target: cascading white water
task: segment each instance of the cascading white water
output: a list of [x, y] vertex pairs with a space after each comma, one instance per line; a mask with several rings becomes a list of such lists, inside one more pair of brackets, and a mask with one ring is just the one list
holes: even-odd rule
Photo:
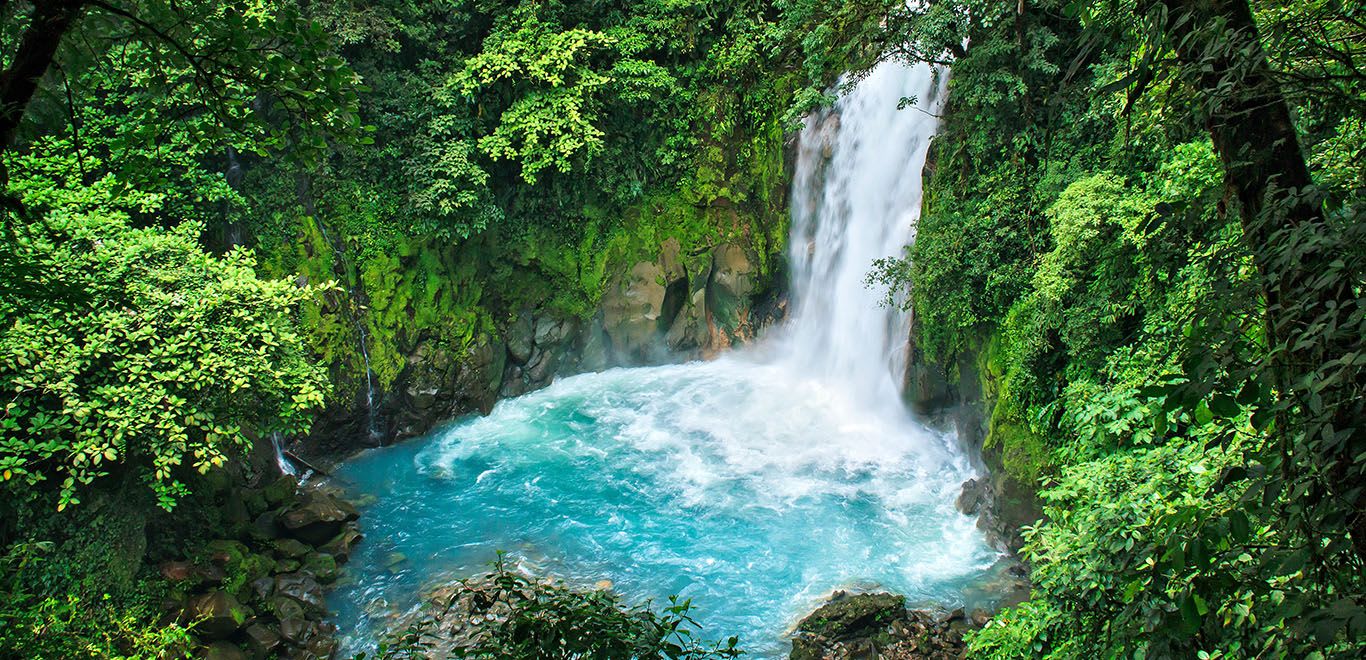
[[[460, 421], [421, 441], [367, 454], [345, 465], [342, 476], [378, 498], [365, 515], [368, 538], [351, 564], [363, 572], [339, 594], [340, 628], [355, 631], [384, 620], [395, 603], [407, 608], [425, 580], [443, 573], [463, 576], [483, 570], [499, 549], [535, 573], [554, 573], [588, 585], [607, 579], [632, 602], [677, 593], [694, 600], [706, 637], [740, 634], [751, 657], [783, 656], [782, 631], [833, 589], [885, 589], [908, 595], [910, 602], [966, 603], [977, 579], [997, 558], [969, 518], [954, 511], [953, 500], [973, 471], [951, 433], [930, 429], [914, 420], [901, 402], [897, 376], [907, 332], [905, 316], [877, 304], [883, 295], [863, 284], [875, 258], [897, 256], [911, 237], [919, 207], [921, 170], [933, 131], [938, 81], [929, 68], [883, 64], [838, 104], [838, 122], [814, 117], [803, 132], [801, 156], [793, 189], [793, 314], [787, 325], [754, 347], [734, 351], [711, 362], [611, 370], [565, 378], [540, 391], [500, 402], [489, 415]], [[413, 560], [396, 571], [383, 568], [395, 552]], [[921, 109], [896, 110], [901, 97], [917, 96]]]
[[[809, 372], [842, 383], [868, 404], [900, 409], [899, 382], [907, 336], [906, 315], [880, 305], [883, 295], [864, 283], [876, 259], [899, 256], [911, 239], [920, 209], [922, 172], [929, 144], [936, 130], [942, 80], [927, 64], [909, 67], [890, 62], [877, 68], [839, 103], [835, 113], [812, 116], [802, 134], [793, 191], [790, 257], [793, 275], [794, 315], [786, 341], [786, 352]], [[898, 110], [901, 98], [917, 98], [916, 107]]]
[[283, 475], [298, 476], [298, 471], [285, 455], [282, 435], [277, 432], [270, 435], [277, 467]]

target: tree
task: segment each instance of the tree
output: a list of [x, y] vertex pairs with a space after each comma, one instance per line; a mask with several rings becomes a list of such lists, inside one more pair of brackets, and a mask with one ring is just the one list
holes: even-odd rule
[[1281, 467], [1286, 481], [1272, 480], [1266, 486], [1294, 492], [1303, 484], [1306, 507], [1287, 509], [1294, 523], [1313, 529], [1345, 512], [1344, 527], [1350, 533], [1358, 560], [1366, 562], [1366, 436], [1366, 426], [1361, 423], [1366, 407], [1366, 376], [1362, 330], [1366, 327], [1360, 247], [1342, 229], [1361, 222], [1335, 223], [1330, 216], [1331, 207], [1310, 176], [1293, 116], [1271, 68], [1247, 0], [1163, 0], [1155, 11], [1187, 78], [1203, 97], [1200, 112], [1223, 164], [1229, 196], [1236, 201], [1245, 235], [1261, 276], [1266, 308], [1266, 329], [1272, 373], [1281, 403], [1278, 407]]
[[[208, 114], [214, 121], [201, 123], [204, 141], [230, 143], [249, 152], [279, 151], [287, 158], [311, 161], [328, 151], [328, 140], [364, 141], [356, 108], [358, 80], [344, 61], [332, 54], [325, 32], [288, 5], [281, 7], [242, 0], [211, 2], [204, 0], [52, 0], [30, 4], [0, 3], [0, 17], [6, 26], [0, 32], [0, 60], [9, 64], [0, 74], [0, 157], [15, 145], [46, 75], [59, 66], [68, 82], [82, 66], [110, 66], [113, 59], [154, 91], [151, 98], [179, 105], [179, 115], [167, 123]], [[8, 179], [0, 166], [0, 186]], [[141, 119], [134, 110], [128, 120]]]

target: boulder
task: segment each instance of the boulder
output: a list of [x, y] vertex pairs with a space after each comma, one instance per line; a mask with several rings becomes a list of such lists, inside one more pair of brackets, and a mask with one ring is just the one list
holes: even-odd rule
[[306, 614], [302, 605], [297, 600], [280, 595], [276, 595], [270, 599], [269, 604], [270, 610], [278, 620], [283, 621], [294, 619], [298, 619], [302, 620], [306, 618]]
[[302, 572], [295, 572], [275, 576], [274, 590], [276, 594], [293, 600], [302, 605], [306, 614], [315, 615], [321, 615], [326, 613], [326, 607], [321, 587], [318, 582], [312, 575]]
[[327, 584], [335, 581], [338, 576], [338, 567], [334, 556], [325, 553], [313, 552], [305, 556], [302, 561], [302, 570], [313, 574], [320, 583]]
[[312, 551], [309, 546], [295, 539], [286, 538], [274, 541], [272, 545], [277, 553], [286, 558], [300, 558]]
[[296, 494], [298, 487], [298, 482], [296, 477], [289, 475], [282, 475], [263, 490], [262, 494], [269, 506], [280, 506], [286, 503]]
[[738, 246], [730, 244], [721, 244], [714, 249], [710, 277], [707, 284], [705, 298], [708, 333], [707, 348], [712, 351], [726, 349], [735, 343], [752, 339], [753, 329], [749, 319], [750, 298], [756, 287], [756, 269], [746, 252]]
[[364, 538], [355, 522], [345, 524], [337, 535], [319, 547], [319, 551], [329, 554], [340, 564], [344, 563], [349, 560], [349, 556], [354, 546]]
[[194, 565], [186, 561], [164, 561], [158, 567], [159, 573], [167, 580], [171, 582], [177, 582], [184, 581], [197, 576]]
[[247, 641], [247, 645], [254, 657], [259, 658], [272, 657], [281, 642], [281, 635], [274, 627], [261, 623], [252, 623], [244, 632]]
[[960, 494], [956, 501], [956, 508], [965, 515], [977, 515], [982, 508], [984, 504], [989, 505], [991, 497], [990, 482], [986, 477], [976, 479], [970, 479], [963, 484]]
[[525, 365], [530, 358], [535, 345], [535, 328], [534, 319], [529, 311], [523, 311], [506, 329], [503, 334], [508, 356], [515, 365]]
[[534, 342], [537, 347], [542, 349], [554, 346], [564, 341], [571, 333], [572, 329], [571, 324], [564, 321], [551, 318], [547, 316], [542, 316], [537, 319], [535, 323]]
[[681, 247], [677, 238], [671, 236], [661, 244], [660, 250], [659, 265], [665, 280], [671, 282], [687, 278], [687, 269], [681, 254]]
[[690, 298], [675, 316], [665, 338], [666, 344], [670, 350], [679, 353], [693, 351], [702, 347], [706, 340], [705, 301], [706, 290], [701, 288], [691, 293]]
[[982, 613], [976, 612], [971, 618], [960, 609], [949, 613], [906, 610], [904, 597], [888, 593], [849, 595], [837, 591], [832, 600], [802, 620], [798, 625], [790, 658], [794, 660], [824, 660], [852, 658], [873, 658], [935, 660], [959, 660], [965, 653], [964, 632], [981, 625]]
[[326, 624], [315, 625], [311, 638], [306, 643], [306, 652], [313, 657], [323, 660], [333, 657], [337, 650], [338, 646], [332, 627]]
[[358, 518], [358, 511], [350, 504], [330, 494], [314, 489], [306, 492], [278, 516], [278, 522], [288, 535], [314, 546], [326, 543], [341, 532], [345, 524]]
[[273, 577], [261, 577], [251, 582], [250, 584], [252, 591], [259, 600], [264, 601], [268, 600], [273, 593], [274, 589], [274, 581]]
[[280, 622], [280, 637], [285, 641], [296, 646], [302, 646], [307, 643], [313, 632], [314, 623], [302, 617], [291, 616], [287, 618], [282, 618]]
[[192, 597], [183, 610], [183, 617], [186, 621], [195, 622], [194, 630], [202, 638], [210, 640], [224, 639], [232, 635], [248, 618], [248, 610], [231, 594], [221, 589]]

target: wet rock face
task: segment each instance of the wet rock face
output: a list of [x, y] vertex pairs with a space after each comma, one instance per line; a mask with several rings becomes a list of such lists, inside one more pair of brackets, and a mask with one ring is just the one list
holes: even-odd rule
[[[596, 312], [585, 318], [567, 318], [551, 309], [527, 308], [509, 310], [466, 346], [451, 346], [431, 336], [419, 336], [402, 349], [407, 361], [392, 384], [369, 400], [362, 391], [354, 401], [336, 402], [317, 419], [308, 438], [290, 447], [325, 468], [356, 449], [389, 443], [424, 434], [439, 422], [471, 413], [487, 413], [498, 399], [517, 396], [549, 385], [557, 377], [621, 366], [655, 364], [711, 357], [735, 345], [752, 340], [761, 328], [785, 316], [785, 299], [767, 283], [786, 281], [762, 270], [764, 247], [740, 237], [716, 245], [686, 248], [675, 237], [662, 240], [654, 256], [623, 267], [607, 281]], [[714, 205], [730, 224], [742, 222], [729, 200], [717, 200]]]
[[342, 532], [345, 523], [356, 520], [359, 515], [355, 507], [338, 497], [316, 490], [311, 490], [302, 495], [295, 503], [278, 515], [277, 521], [287, 534], [301, 542], [313, 545], [320, 545], [328, 542]]
[[662, 269], [654, 262], [638, 262], [625, 274], [616, 280], [604, 295], [601, 306], [604, 328], [613, 347], [623, 355], [645, 361], [653, 345], [662, 311], [666, 292]]
[[982, 530], [989, 544], [1014, 554], [1019, 552], [1023, 545], [1022, 527], [1039, 518], [1037, 502], [1032, 491], [1002, 474], [995, 474], [965, 481], [955, 506], [964, 514], [977, 516], [977, 527]]
[[904, 597], [887, 593], [850, 595], [837, 591], [833, 598], [799, 623], [793, 638], [792, 660], [880, 659], [885, 660], [957, 660], [965, 655], [964, 633], [985, 623], [988, 618], [985, 612], [976, 612], [970, 617], [961, 610], [945, 613], [906, 609]]

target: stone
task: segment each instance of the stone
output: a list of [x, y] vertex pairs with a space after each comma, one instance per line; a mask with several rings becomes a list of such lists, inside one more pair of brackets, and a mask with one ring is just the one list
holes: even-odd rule
[[338, 567], [334, 556], [325, 553], [313, 552], [305, 556], [302, 562], [301, 570], [312, 573], [321, 584], [328, 584], [335, 581], [338, 576]]
[[875, 593], [843, 597], [823, 605], [798, 623], [790, 659], [795, 660], [820, 660], [836, 648], [855, 657], [871, 657], [870, 639], [883, 633], [894, 622], [907, 616], [904, 596], [887, 593]]
[[261, 577], [251, 582], [250, 586], [253, 592], [260, 601], [267, 601], [274, 592], [274, 581], [273, 577]]
[[316, 658], [323, 659], [331, 658], [335, 653], [339, 644], [333, 635], [329, 634], [315, 634], [322, 631], [315, 630], [315, 633], [306, 645], [307, 652]]
[[455, 406], [448, 414], [476, 410], [486, 413], [491, 410], [499, 392], [499, 388], [503, 387], [503, 371], [508, 362], [508, 352], [503, 343], [487, 339], [480, 339], [467, 349], [460, 361], [460, 369], [455, 378], [455, 387], [450, 388], [455, 397]]
[[665, 289], [662, 270], [653, 262], [643, 261], [637, 263], [627, 272], [614, 279], [603, 295], [601, 306], [604, 330], [609, 338], [614, 352], [620, 357], [636, 360], [646, 359], [658, 334], [658, 323], [663, 307]]
[[282, 595], [278, 595], [271, 598], [269, 602], [270, 610], [275, 614], [276, 618], [282, 621], [290, 619], [306, 619], [306, 614], [302, 605], [298, 601]]
[[341, 532], [344, 524], [357, 519], [359, 514], [353, 505], [330, 494], [314, 489], [304, 493], [287, 509], [278, 515], [278, 522], [287, 534], [299, 540], [314, 546], [324, 544]]
[[691, 298], [687, 302], [675, 316], [665, 338], [666, 344], [672, 352], [683, 353], [701, 348], [706, 339], [706, 323], [704, 318], [706, 289], [699, 288], [691, 294]]
[[184, 619], [189, 622], [197, 622], [194, 629], [196, 633], [204, 639], [213, 640], [223, 639], [232, 635], [247, 619], [249, 611], [231, 594], [221, 589], [192, 597], [188, 602], [183, 612]]
[[564, 321], [542, 316], [535, 321], [534, 342], [538, 348], [545, 348], [552, 347], [564, 341], [571, 332], [571, 324]]
[[312, 635], [314, 624], [310, 621], [301, 617], [292, 617], [282, 618], [280, 622], [280, 635], [282, 639], [296, 646], [303, 646]]
[[297, 558], [302, 557], [312, 551], [309, 546], [295, 539], [286, 538], [274, 541], [272, 545], [276, 552], [284, 557], [291, 558]]
[[278, 515], [273, 511], [268, 511], [261, 514], [254, 520], [250, 531], [250, 535], [253, 540], [262, 541], [268, 541], [281, 536], [281, 531], [276, 521]]
[[290, 475], [282, 475], [264, 489], [263, 495], [268, 505], [276, 507], [280, 506], [288, 502], [295, 495], [298, 488], [298, 482], [296, 478]]
[[508, 356], [513, 363], [519, 365], [525, 365], [530, 358], [535, 345], [535, 336], [534, 319], [529, 311], [523, 311], [507, 328], [503, 334]]
[[275, 576], [275, 594], [292, 599], [304, 607], [305, 614], [326, 614], [326, 607], [321, 587], [314, 577], [302, 572], [295, 572]]
[[270, 657], [279, 646], [281, 642], [281, 636], [277, 629], [262, 623], [253, 623], [247, 627], [244, 633], [247, 640], [247, 645], [254, 657], [261, 658]]
[[207, 660], [248, 660], [247, 654], [243, 652], [241, 648], [234, 644], [224, 641], [218, 641], [210, 645], [206, 650], [203, 657]]
[[985, 626], [990, 621], [991, 617], [989, 613], [983, 609], [979, 608], [973, 610], [969, 616], [969, 618], [974, 628], [980, 628]]
[[608, 367], [611, 362], [609, 356], [609, 340], [603, 326], [602, 317], [600, 313], [594, 317], [580, 337], [580, 346], [578, 352], [578, 368], [587, 371], [599, 371]]
[[753, 327], [749, 320], [751, 297], [756, 288], [755, 269], [752, 261], [741, 247], [730, 244], [722, 244], [713, 249], [711, 273], [705, 291], [705, 316], [707, 323], [707, 349], [712, 352], [726, 349], [738, 342], [747, 341], [753, 337]]
[[660, 247], [659, 266], [665, 280], [671, 282], [687, 278], [687, 269], [680, 254], [681, 248], [678, 238], [670, 237], [663, 242]]
[[357, 543], [364, 538], [356, 524], [352, 522], [346, 524], [340, 532], [330, 540], [318, 547], [319, 551], [331, 555], [340, 564], [347, 562], [352, 550]]
[[978, 515], [984, 505], [988, 505], [991, 496], [990, 489], [990, 482], [986, 477], [985, 478], [971, 479], [963, 483], [961, 492], [956, 501], [956, 508], [965, 515]]
[[190, 562], [182, 561], [164, 561], [158, 566], [158, 570], [162, 577], [171, 582], [179, 582], [195, 577], [195, 567]]

